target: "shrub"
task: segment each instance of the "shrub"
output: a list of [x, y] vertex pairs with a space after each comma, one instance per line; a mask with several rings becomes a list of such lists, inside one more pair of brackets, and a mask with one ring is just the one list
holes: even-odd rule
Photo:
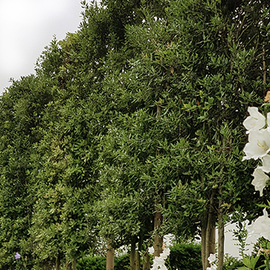
[[[167, 266], [169, 270], [174, 270], [178, 269], [185, 270], [191, 270], [195, 269], [198, 270], [202, 269], [201, 256], [201, 246], [198, 244], [188, 243], [183, 244], [176, 244], [170, 248], [171, 252], [169, 257], [167, 261]], [[82, 258], [78, 260], [77, 265], [77, 270], [106, 270], [106, 257], [95, 256], [91, 257], [92, 256], [88, 256]], [[129, 265], [129, 254], [126, 254], [119, 257], [115, 257], [115, 265], [114, 270], [128, 270], [130, 266]]]
[[126, 254], [119, 257], [116, 257], [115, 260], [115, 265], [114, 270], [129, 270], [130, 268], [130, 258], [129, 254]]
[[78, 260], [77, 265], [77, 270], [106, 270], [106, 257], [102, 257], [98, 256], [91, 257], [87, 256], [88, 257], [84, 257]]
[[226, 254], [224, 260], [223, 270], [234, 270], [238, 268], [239, 267], [245, 266], [244, 265], [240, 259], [233, 257], [227, 255], [229, 254]]
[[170, 256], [167, 263], [168, 267], [168, 269], [173, 270], [179, 269], [184, 270], [189, 270], [194, 269], [198, 270], [202, 269], [201, 254], [201, 246], [200, 244], [188, 243], [184, 243], [180, 244], [176, 244], [170, 248], [171, 252], [170, 251]]

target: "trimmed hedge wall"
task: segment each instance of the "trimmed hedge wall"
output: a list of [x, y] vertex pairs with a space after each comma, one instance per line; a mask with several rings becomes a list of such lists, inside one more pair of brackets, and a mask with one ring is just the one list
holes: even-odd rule
[[187, 244], [176, 244], [170, 248], [171, 252], [170, 253], [169, 259], [167, 261], [167, 266], [169, 270], [174, 270], [178, 269], [185, 270], [200, 270], [202, 269], [201, 252], [201, 245], [197, 244], [189, 243]]
[[[178, 269], [185, 270], [202, 270], [201, 255], [201, 246], [198, 244], [189, 243], [191, 244], [177, 244], [171, 247], [170, 257], [167, 260], [167, 266], [169, 270], [174, 270]], [[106, 257], [93, 256], [95, 257], [85, 257], [77, 261], [77, 270], [106, 270]], [[115, 257], [115, 265], [114, 270], [129, 270], [129, 253], [120, 257]]]

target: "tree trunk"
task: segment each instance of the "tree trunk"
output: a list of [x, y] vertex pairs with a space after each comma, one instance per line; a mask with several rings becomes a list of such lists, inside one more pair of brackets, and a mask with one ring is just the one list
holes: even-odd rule
[[[143, 244], [143, 239], [144, 235], [141, 230], [138, 243], [138, 249], [136, 253], [136, 270], [140, 270], [141, 268], [141, 260], [140, 262], [141, 257], [140, 255], [142, 250]], [[144, 259], [144, 254], [143, 257]]]
[[67, 270], [71, 270], [69, 259], [68, 261], [67, 259], [65, 269]]
[[201, 249], [202, 261], [203, 270], [207, 270], [205, 269], [210, 266], [208, 260], [208, 256], [209, 258], [210, 254], [215, 254], [215, 226], [211, 223], [207, 222], [207, 224], [206, 228], [203, 228], [201, 237], [202, 239], [201, 243], [202, 243]]
[[150, 266], [151, 268], [150, 263], [150, 257], [148, 251], [146, 251], [143, 258], [143, 270], [150, 270]]
[[158, 256], [162, 253], [163, 249], [163, 239], [159, 234], [159, 228], [161, 227], [162, 221], [162, 215], [160, 209], [159, 210], [157, 206], [155, 206], [154, 224], [154, 243], [153, 248], [154, 246], [154, 257]]
[[[222, 270], [223, 266], [224, 252], [224, 230], [223, 213], [222, 202], [220, 198], [219, 200], [219, 204], [218, 221], [218, 270]], [[222, 191], [220, 188], [220, 195]]]
[[56, 260], [55, 270], [60, 270], [60, 264], [59, 255], [58, 257], [57, 255]]
[[73, 258], [72, 265], [72, 270], [77, 270], [76, 262], [76, 258]]
[[208, 256], [209, 258], [210, 254], [215, 254], [215, 217], [213, 211], [213, 204], [214, 194], [212, 193], [209, 205], [209, 207], [208, 211], [204, 214], [202, 222], [201, 237], [201, 244], [202, 242], [201, 248], [202, 262], [203, 270], [207, 270], [205, 269], [210, 266], [208, 260]]
[[138, 249], [136, 252], [135, 250], [135, 270], [140, 270], [140, 254]]
[[131, 243], [130, 259], [130, 270], [136, 270], [136, 257], [135, 259], [136, 255], [136, 238], [135, 240], [133, 236]]
[[114, 270], [114, 249], [112, 248], [110, 243], [112, 242], [109, 240], [107, 240], [107, 248], [106, 263], [106, 270]]
[[207, 215], [208, 214], [204, 213], [202, 222], [201, 227], [201, 254], [202, 264], [203, 270], [204, 270], [207, 268], [206, 259], [205, 261], [206, 255], [206, 248], [205, 250], [206, 242], [206, 235], [207, 219]]
[[[159, 234], [159, 230], [162, 224], [163, 217], [162, 216], [161, 210], [158, 207], [158, 201], [156, 201], [155, 204], [154, 224], [154, 245], [153, 243], [154, 251], [154, 257], [159, 257], [163, 250], [163, 239]], [[160, 116], [162, 110], [160, 104], [161, 106], [160, 102], [157, 106], [157, 116]]]
[[49, 261], [48, 261], [44, 262], [44, 264], [42, 265], [42, 269], [45, 270], [49, 270], [50, 268]]

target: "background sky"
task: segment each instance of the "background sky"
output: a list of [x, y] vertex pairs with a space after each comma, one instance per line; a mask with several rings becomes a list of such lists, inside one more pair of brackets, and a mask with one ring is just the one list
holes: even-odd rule
[[64, 39], [67, 32], [73, 33], [77, 31], [81, 20], [81, 14], [82, 10], [80, 0], [0, 0], [0, 95], [4, 90], [4, 88], [10, 86], [9, 82], [10, 78], [18, 79], [22, 76], [30, 75], [35, 73], [34, 69], [37, 59], [43, 51], [45, 46], [49, 45], [55, 34], [57, 40]]

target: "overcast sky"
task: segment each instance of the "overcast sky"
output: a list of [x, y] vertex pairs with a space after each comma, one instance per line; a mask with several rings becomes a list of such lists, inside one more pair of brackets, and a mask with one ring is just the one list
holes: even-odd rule
[[10, 78], [18, 79], [22, 76], [33, 74], [36, 61], [44, 49], [44, 47], [48, 45], [55, 35], [58, 40], [64, 39], [67, 32], [76, 32], [80, 23], [82, 10], [80, 0], [0, 0], [0, 94], [3, 92], [4, 88], [10, 86], [9, 82]]

